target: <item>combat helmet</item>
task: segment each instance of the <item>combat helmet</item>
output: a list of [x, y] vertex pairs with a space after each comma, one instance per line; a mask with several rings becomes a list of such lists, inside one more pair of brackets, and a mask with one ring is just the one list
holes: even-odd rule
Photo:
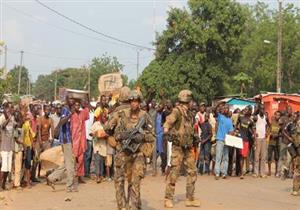
[[191, 91], [186, 89], [187, 90], [183, 90], [179, 92], [178, 97], [179, 102], [188, 103], [192, 100], [192, 93]]
[[129, 101], [135, 100], [139, 100], [141, 102], [142, 101], [142, 97], [140, 93], [136, 90], [132, 90], [130, 93], [129, 97]]
[[119, 97], [119, 101], [123, 103], [126, 102], [128, 102], [129, 97], [130, 93], [130, 88], [126, 86], [122, 87], [120, 90]]

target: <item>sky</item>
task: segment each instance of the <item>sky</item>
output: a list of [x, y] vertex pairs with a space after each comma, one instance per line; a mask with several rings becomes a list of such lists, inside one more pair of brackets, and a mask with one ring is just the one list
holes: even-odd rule
[[[33, 0], [0, 0], [0, 40], [4, 40], [8, 47], [8, 69], [20, 64], [20, 51], [24, 50], [23, 65], [28, 69], [33, 81], [41, 74], [48, 74], [57, 69], [62, 69], [68, 67], [78, 67], [89, 64], [92, 58], [101, 56], [105, 54], [112, 56], [116, 56], [120, 62], [125, 65], [123, 72], [131, 79], [137, 78], [137, 51], [139, 51], [140, 58], [139, 73], [147, 66], [154, 57], [152, 50], [143, 49], [130, 46], [108, 39], [72, 23], [43, 7]], [[161, 33], [165, 29], [167, 14], [171, 7], [184, 8], [187, 4], [187, 0], [41, 0], [44, 4], [77, 21], [98, 31], [125, 41], [150, 48], [153, 48], [152, 44], [155, 38], [155, 32]], [[273, 8], [277, 8], [277, 0], [262, 0]], [[289, 3], [293, 3], [300, 7], [300, 0], [284, 0], [284, 4]], [[238, 2], [253, 4], [257, 2], [256, 0], [238, 0]], [[3, 55], [1, 55], [1, 61], [0, 66], [3, 66]]]

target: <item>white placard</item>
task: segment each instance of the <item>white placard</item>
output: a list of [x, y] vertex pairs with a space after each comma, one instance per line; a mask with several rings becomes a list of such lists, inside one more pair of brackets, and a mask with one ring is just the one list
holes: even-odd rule
[[171, 162], [172, 148], [172, 142], [169, 142], [168, 140], [167, 145], [167, 166], [170, 166], [171, 168]]
[[241, 149], [243, 149], [243, 142], [242, 138], [241, 138], [234, 136], [230, 135], [226, 135], [225, 140], [225, 145]]

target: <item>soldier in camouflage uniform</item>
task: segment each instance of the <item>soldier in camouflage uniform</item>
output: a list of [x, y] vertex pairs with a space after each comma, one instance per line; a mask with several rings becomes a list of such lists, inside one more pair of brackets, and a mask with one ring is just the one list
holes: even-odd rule
[[179, 104], [173, 109], [171, 114], [168, 116], [164, 125], [164, 132], [167, 137], [169, 141], [172, 141], [171, 168], [166, 187], [165, 196], [165, 202], [164, 204], [166, 208], [173, 208], [173, 199], [175, 188], [176, 181], [179, 175], [180, 168], [182, 163], [184, 162], [187, 173], [186, 196], [185, 206], [190, 207], [196, 207], [200, 206], [200, 202], [194, 198], [195, 184], [197, 178], [195, 158], [192, 151], [194, 131], [193, 126], [193, 121], [194, 123], [192, 112], [188, 109], [188, 105], [192, 98], [192, 92], [188, 90], [182, 90], [178, 96]]
[[[281, 179], [283, 180], [287, 178], [290, 172], [291, 160], [290, 154], [288, 153], [287, 148], [288, 150], [287, 146], [289, 143], [288, 139], [284, 136], [280, 138], [279, 143], [279, 156], [278, 169], [280, 173]], [[292, 122], [293, 114], [292, 108], [289, 106], [287, 106], [286, 109], [285, 113], [281, 116], [280, 121], [282, 131], [283, 130], [287, 127], [288, 124]]]
[[287, 125], [283, 132], [285, 136], [290, 143], [288, 147], [290, 147], [293, 143], [296, 153], [296, 157], [294, 157], [295, 168], [294, 172], [293, 187], [292, 195], [298, 195], [300, 188], [300, 128], [299, 113], [297, 112], [298, 113], [294, 113], [292, 119], [293, 121], [287, 124]]
[[[146, 166], [146, 157], [150, 157], [152, 153], [155, 139], [153, 128], [150, 116], [144, 111], [140, 109], [141, 97], [136, 91], [132, 91], [129, 96], [130, 108], [119, 110], [114, 113], [114, 115], [108, 123], [105, 129], [107, 132], [114, 135], [117, 141], [115, 161], [115, 175], [114, 179], [116, 192], [116, 197], [118, 209], [123, 210], [128, 209], [137, 210], [141, 209], [140, 189], [141, 179], [144, 178]], [[140, 142], [141, 144], [136, 153], [129, 153], [122, 150], [123, 140], [125, 140], [126, 132], [136, 126], [142, 117], [144, 118], [146, 123], [143, 127], [143, 132], [137, 134], [134, 138], [134, 142]], [[128, 190], [128, 198], [125, 197], [125, 185], [126, 173], [128, 180], [129, 187]]]

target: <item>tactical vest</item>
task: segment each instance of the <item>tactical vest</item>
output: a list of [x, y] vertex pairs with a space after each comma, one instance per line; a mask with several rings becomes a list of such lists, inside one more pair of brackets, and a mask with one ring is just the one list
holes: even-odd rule
[[193, 143], [194, 128], [193, 127], [193, 117], [192, 112], [180, 106], [178, 106], [173, 109], [177, 109], [179, 114], [178, 118], [170, 134], [174, 136], [173, 140], [173, 144], [179, 146], [188, 148], [192, 147]]
[[[130, 108], [129, 108], [118, 112], [118, 116], [119, 120], [118, 125], [115, 130], [115, 137], [117, 141], [116, 151], [117, 150], [118, 152], [121, 148], [121, 144], [122, 144], [118, 138], [119, 135], [129, 129], [135, 127], [139, 120], [138, 120], [135, 122], [133, 122], [130, 118]], [[139, 149], [140, 153], [141, 152], [147, 157], [151, 155], [153, 151], [154, 145], [154, 141], [152, 142], [146, 142], [142, 143]], [[146, 112], [142, 110], [140, 110], [139, 117], [139, 119], [146, 114]]]
[[299, 157], [300, 155], [300, 121], [298, 121], [296, 127], [295, 136], [293, 137], [294, 139], [294, 143], [297, 148], [297, 152]]

